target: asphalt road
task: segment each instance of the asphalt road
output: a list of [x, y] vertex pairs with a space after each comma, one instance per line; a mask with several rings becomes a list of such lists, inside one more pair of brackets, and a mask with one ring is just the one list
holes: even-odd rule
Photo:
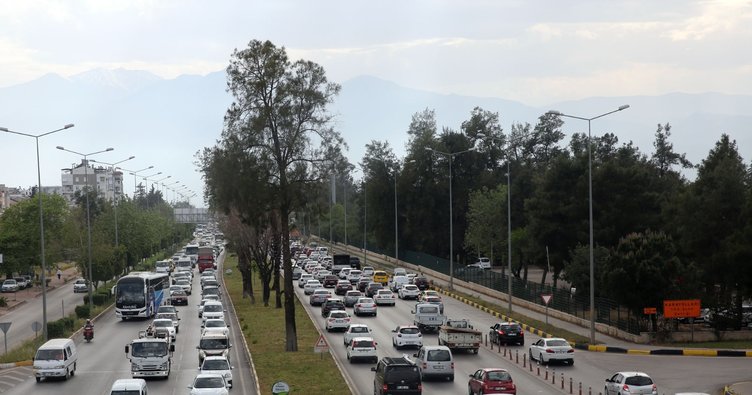
[[[134, 320], [122, 321], [116, 318], [112, 308], [95, 323], [95, 339], [90, 343], [82, 342], [79, 335], [76, 340], [79, 352], [78, 366], [75, 376], [67, 381], [47, 380], [37, 384], [32, 376], [25, 376], [18, 372], [29, 372], [30, 368], [16, 368], [0, 374], [0, 382], [15, 383], [12, 387], [5, 389], [4, 393], [24, 395], [63, 394], [106, 394], [115, 380], [121, 378], [130, 378], [130, 364], [124, 352], [124, 346], [149, 324], [148, 320]], [[180, 320], [180, 328], [175, 345], [172, 369], [168, 379], [147, 380], [149, 394], [185, 394], [198, 372], [198, 352], [196, 348], [199, 341], [201, 320], [197, 316], [197, 306], [200, 300], [200, 286], [196, 276], [188, 306], [178, 306]], [[228, 322], [231, 326], [232, 344], [231, 361], [234, 366], [232, 394], [255, 394], [255, 381], [251, 374], [250, 365], [246, 357], [242, 341], [237, 337], [240, 333], [231, 310], [228, 307]], [[19, 376], [25, 380], [17, 382]]]
[[[485, 367], [501, 367], [509, 370], [518, 388], [518, 394], [550, 394], [561, 393], [560, 382], [562, 372], [565, 379], [565, 392], [569, 393], [569, 381], [572, 377], [574, 393], [578, 392], [580, 382], [586, 395], [591, 387], [594, 395], [603, 390], [605, 379], [620, 370], [634, 370], [646, 372], [653, 377], [659, 388], [659, 394], [671, 394], [690, 391], [715, 393], [725, 385], [750, 379], [752, 368], [752, 358], [682, 357], [630, 355], [575, 351], [575, 366], [549, 365], [549, 381], [544, 381], [546, 366], [540, 366], [542, 376], [538, 376], [538, 367], [535, 363], [533, 371], [522, 367], [523, 353], [527, 355], [529, 345], [539, 338], [526, 332], [525, 346], [509, 346], [515, 356], [519, 352], [520, 363], [513, 362], [488, 346], [482, 347], [478, 355], [455, 353], [455, 379], [453, 383], [440, 381], [424, 383], [424, 394], [467, 394], [467, 377], [477, 369]], [[377, 317], [352, 317], [353, 323], [364, 323], [370, 326], [378, 343], [379, 356], [397, 356], [414, 351], [392, 349], [390, 332], [398, 325], [412, 323], [411, 308], [415, 302], [398, 300], [395, 307], [381, 306]], [[347, 361], [342, 333], [326, 333], [319, 307], [311, 307], [301, 289], [296, 289], [304, 305], [328, 340], [332, 353], [359, 394], [373, 394], [373, 374], [370, 370], [371, 364], [351, 364]], [[486, 335], [497, 318], [444, 295], [445, 314], [452, 319], [467, 318]], [[438, 344], [437, 334], [426, 334], [424, 338], [424, 344]], [[551, 374], [556, 371], [556, 385], [550, 385]]]

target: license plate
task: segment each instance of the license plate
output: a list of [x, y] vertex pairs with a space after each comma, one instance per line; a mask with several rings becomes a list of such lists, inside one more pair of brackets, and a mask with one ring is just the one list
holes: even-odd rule
[[495, 387], [495, 390], [500, 391], [506, 390], [506, 388], [504, 387]]
[[515, 333], [511, 333], [507, 335], [511, 337], [513, 336], [517, 336], [516, 335]]
[[436, 368], [434, 369], [439, 370], [443, 370], [444, 368], [444, 366], [438, 365], [434, 367]]
[[338, 320], [335, 320], [336, 323], [344, 323], [344, 320], [336, 319]]
[[396, 389], [401, 390], [405, 389], [409, 389], [409, 386], [399, 385], [396, 388]]

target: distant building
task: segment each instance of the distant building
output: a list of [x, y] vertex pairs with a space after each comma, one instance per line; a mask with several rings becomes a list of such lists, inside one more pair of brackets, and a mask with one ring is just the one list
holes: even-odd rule
[[4, 184], [0, 184], [0, 214], [6, 209], [15, 204], [30, 197], [30, 191], [26, 189], [10, 187], [6, 187]]
[[52, 195], [63, 195], [63, 187], [61, 186], [42, 186], [42, 192], [43, 194]]
[[80, 164], [69, 169], [62, 169], [61, 180], [62, 178], [62, 194], [69, 202], [73, 203], [76, 192], [80, 192], [85, 190], [87, 183], [90, 189], [95, 189], [99, 197], [111, 201], [122, 198], [123, 190], [123, 174], [121, 171], [109, 166], [105, 167], [100, 166], [96, 167], [90, 166], [87, 160], [82, 160]]

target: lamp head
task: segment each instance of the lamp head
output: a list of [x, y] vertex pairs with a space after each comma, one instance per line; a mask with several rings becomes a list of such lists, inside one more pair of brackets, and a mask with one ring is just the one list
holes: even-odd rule
[[66, 129], [74, 127], [74, 124], [70, 123], [72, 124], [66, 124], [63, 129]]
[[66, 149], [62, 146], [56, 146], [57, 149], [61, 150], [65, 150]]
[[107, 152], [112, 151], [115, 149], [111, 147], [108, 148], [104, 151]]
[[6, 132], [10, 132], [9, 131], [8, 129], [4, 127], [0, 127], [0, 131]]
[[550, 115], [555, 115], [560, 116], [564, 114], [559, 111], [555, 110], [551, 110], [546, 113]]
[[135, 156], [131, 156], [126, 160], [130, 160], [135, 158]]
[[623, 106], [619, 106], [618, 110], [620, 111], [626, 109], [630, 108], [630, 105], [621, 105]]

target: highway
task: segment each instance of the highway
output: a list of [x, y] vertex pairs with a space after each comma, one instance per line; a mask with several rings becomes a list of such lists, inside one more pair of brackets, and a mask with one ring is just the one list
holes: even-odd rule
[[[49, 380], [37, 384], [32, 376], [8, 389], [3, 393], [25, 395], [32, 393], [36, 395], [51, 394], [106, 394], [115, 380], [121, 378], [130, 378], [130, 364], [124, 352], [124, 346], [149, 324], [149, 320], [135, 320], [121, 321], [115, 317], [114, 309], [110, 309], [95, 322], [95, 339], [90, 343], [84, 343], [78, 335], [76, 341], [79, 354], [78, 364], [75, 376], [67, 381]], [[197, 306], [200, 301], [200, 286], [196, 275], [193, 285], [193, 291], [189, 298], [189, 306], [178, 306], [180, 320], [180, 328], [175, 345], [171, 372], [168, 379], [160, 379], [146, 380], [150, 394], [186, 394], [198, 370], [198, 352], [196, 348], [199, 341], [201, 320], [197, 316]], [[225, 303], [229, 314], [227, 321], [231, 326], [232, 346], [230, 359], [233, 365], [233, 388], [230, 393], [243, 394], [255, 394], [255, 384], [242, 342], [238, 337], [240, 331], [236, 325], [236, 320], [229, 305]], [[31, 371], [29, 367], [13, 369]], [[3, 372], [0, 377], [3, 382], [3, 375], [10, 372]]]
[[[749, 380], [752, 369], [752, 358], [685, 357], [612, 354], [575, 350], [575, 366], [549, 365], [549, 375], [556, 371], [556, 383], [552, 386], [550, 375], [548, 381], [544, 381], [546, 366], [540, 366], [541, 372], [539, 377], [536, 363], [532, 372], [529, 367], [522, 368], [523, 353], [527, 354], [529, 345], [538, 339], [534, 334], [526, 333], [525, 347], [515, 346], [508, 347], [515, 354], [519, 353], [520, 363], [513, 362], [488, 346], [481, 347], [478, 355], [455, 353], [455, 382], [433, 381], [424, 383], [424, 394], [467, 394], [468, 375], [482, 367], [501, 367], [509, 370], [518, 389], [518, 394], [544, 394], [569, 393], [569, 379], [572, 378], [574, 394], [578, 393], [579, 383], [583, 384], [583, 393], [587, 394], [590, 387], [595, 395], [603, 391], [605, 379], [617, 371], [634, 370], [647, 372], [658, 384], [659, 394], [673, 394], [677, 392], [700, 392], [715, 393], [726, 384]], [[318, 307], [311, 307], [302, 289], [296, 288], [302, 302], [329, 343], [331, 351], [349, 382], [354, 384], [356, 394], [373, 394], [373, 374], [370, 370], [372, 363], [351, 364], [347, 361], [342, 332], [327, 333]], [[352, 323], [363, 323], [369, 325], [378, 344], [379, 357], [411, 354], [416, 351], [393, 349], [391, 342], [391, 332], [398, 324], [412, 324], [411, 309], [415, 302], [398, 300], [395, 307], [381, 306], [377, 317], [352, 317]], [[444, 295], [445, 315], [453, 319], [468, 318], [485, 336], [497, 318]], [[438, 344], [437, 334], [425, 334], [423, 344]], [[560, 378], [563, 372], [565, 380], [565, 391], [561, 390]]]

